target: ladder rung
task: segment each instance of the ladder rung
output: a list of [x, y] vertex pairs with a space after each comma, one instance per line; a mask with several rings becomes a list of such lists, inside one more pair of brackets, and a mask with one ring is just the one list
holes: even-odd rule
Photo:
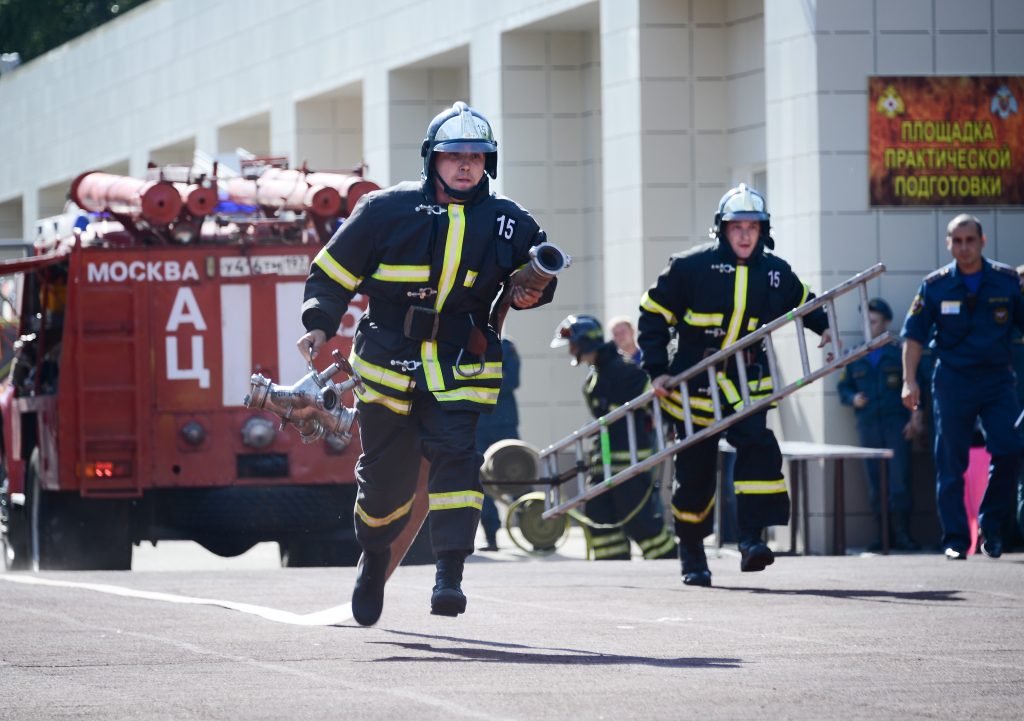
[[637, 462], [637, 440], [635, 422], [635, 413], [631, 410], [626, 416], [630, 461], [630, 465], [635, 465]]
[[714, 418], [716, 422], [722, 420], [722, 412], [718, 389], [718, 383], [715, 371], [714, 366], [709, 366], [707, 370], [709, 385], [709, 394], [712, 401]]
[[866, 283], [859, 283], [858, 288], [859, 292], [863, 334], [865, 343], [869, 342], [871, 338], [870, 319], [868, 311], [869, 298]]
[[745, 407], [750, 404], [750, 398], [748, 381], [748, 377], [746, 371], [746, 365], [743, 351], [740, 351], [736, 357], [737, 374], [740, 385], [740, 393], [742, 401], [742, 406]]
[[770, 335], [765, 335], [765, 341], [766, 351], [773, 391], [782, 386], [781, 379], [779, 375], [777, 363], [777, 358], [775, 353], [773, 341]]
[[806, 339], [804, 333], [804, 324], [801, 316], [797, 316], [794, 320], [801, 362], [802, 374], [805, 377], [809, 375], [811, 371], [806, 343]]

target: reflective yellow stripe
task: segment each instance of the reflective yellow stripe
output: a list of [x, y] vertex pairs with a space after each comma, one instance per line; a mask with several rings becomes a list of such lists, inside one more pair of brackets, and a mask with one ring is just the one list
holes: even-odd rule
[[653, 537], [638, 542], [639, 547], [643, 550], [647, 550], [662, 543], [665, 537], [669, 536], [667, 529], [663, 529], [660, 533]]
[[354, 291], [361, 282], [362, 278], [356, 276], [339, 264], [327, 251], [326, 245], [317, 255], [314, 259], [314, 263], [319, 267], [333, 280], [341, 285], [348, 290]]
[[497, 403], [499, 389], [495, 388], [475, 387], [463, 387], [457, 389], [433, 393], [435, 397], [439, 402], [469, 401], [492, 405]]
[[751, 332], [755, 331], [759, 325], [759, 319], [755, 317], [751, 317], [748, 322], [747, 330]]
[[770, 481], [768, 480], [742, 481], [734, 481], [734, 486], [735, 494], [767, 494], [786, 493], [787, 489], [784, 479]]
[[[663, 410], [674, 418], [680, 421], [685, 421], [684, 413], [681, 405], [673, 402], [667, 398], [660, 398], [659, 401]], [[714, 418], [705, 418], [691, 413], [691, 419], [694, 425], [705, 426], [709, 426], [714, 422]]]
[[[697, 396], [691, 395], [689, 399], [691, 409], [697, 409], [705, 411], [712, 414], [714, 413], [714, 408], [713, 403], [709, 397]], [[669, 398], [682, 409], [682, 394], [678, 391], [671, 391]]]
[[502, 362], [486, 362], [484, 366], [483, 372], [476, 375], [467, 375], [480, 368], [479, 364], [465, 364], [457, 366], [453, 366], [453, 373], [456, 378], [470, 378], [474, 380], [502, 379]]
[[465, 229], [465, 223], [464, 208], [459, 204], [453, 203], [448, 205], [449, 226], [445, 246], [444, 259], [439, 282], [438, 293], [435, 299], [435, 310], [441, 311], [448, 296], [455, 284], [455, 280], [461, 258], [461, 254]]
[[715, 505], [715, 498], [713, 495], [709, 502], [702, 512], [696, 513], [679, 510], [673, 503], [672, 508], [673, 515], [682, 522], [694, 524], [699, 523], [706, 519]]
[[460, 508], [474, 508], [478, 510], [482, 508], [483, 494], [480, 492], [466, 490], [468, 491], [461, 491], [441, 493], [433, 493], [429, 494], [429, 508], [431, 511], [440, 510], [446, 510]]
[[585, 388], [585, 392], [589, 393], [593, 392], [594, 389], [598, 380], [598, 373], [595, 371], [590, 374], [586, 381]]
[[371, 363], [359, 357], [353, 349], [350, 355], [350, 361], [352, 366], [363, 378], [402, 392], [410, 390], [414, 385], [413, 378]]
[[598, 548], [623, 542], [628, 540], [624, 532], [620, 531], [610, 533], [601, 535], [591, 535], [591, 547]]
[[397, 282], [420, 282], [424, 283], [429, 281], [430, 266], [424, 265], [390, 265], [381, 263], [372, 275], [372, 278], [384, 281]]
[[379, 393], [371, 388], [364, 385], [364, 390], [353, 389], [355, 394], [362, 402], [379, 404], [384, 406], [396, 413], [403, 415], [408, 415], [411, 410], [411, 401], [398, 399]]
[[810, 288], [806, 283], [802, 283], [803, 289], [802, 296], [799, 305], [803, 305], [806, 301], [810, 292]]
[[716, 381], [724, 394], [727, 402], [735, 408], [742, 404], [742, 399], [734, 383], [724, 373], [720, 371], [716, 373]]
[[641, 299], [640, 307], [650, 312], [659, 314], [671, 325], [677, 325], [676, 315], [664, 307], [651, 298], [649, 292], [645, 292]]
[[696, 313], [688, 309], [683, 319], [685, 323], [693, 326], [708, 327], [721, 325], [724, 317], [722, 313]]
[[613, 556], [628, 555], [630, 552], [630, 547], [628, 542], [624, 542], [616, 545], [594, 549], [595, 560], [599, 559], [608, 558]]
[[367, 525], [374, 528], [383, 527], [406, 515], [411, 510], [415, 496], [390, 514], [382, 518], [378, 518], [371, 516], [360, 506], [358, 502], [355, 505], [355, 512], [360, 519]]
[[645, 548], [643, 543], [640, 544], [643, 551], [644, 559], [653, 559], [660, 558], [675, 551], [676, 545], [674, 537], [666, 530], [653, 539], [645, 543], [650, 544]]
[[443, 391], [445, 387], [442, 370], [437, 358], [437, 345], [436, 341], [424, 341], [421, 345], [421, 359], [429, 390], [434, 391]]
[[768, 377], [762, 377], [761, 379], [749, 380], [748, 385], [751, 391], [772, 391], [774, 388], [773, 382], [770, 376]]
[[737, 265], [734, 289], [733, 310], [726, 335], [723, 340], [721, 348], [725, 348], [737, 340], [741, 331], [742, 319], [746, 309], [746, 299], [748, 283], [748, 267], [744, 265]]
[[477, 277], [477, 272], [472, 270], [467, 270], [466, 276], [463, 285], [466, 287], [472, 287], [474, 284]]

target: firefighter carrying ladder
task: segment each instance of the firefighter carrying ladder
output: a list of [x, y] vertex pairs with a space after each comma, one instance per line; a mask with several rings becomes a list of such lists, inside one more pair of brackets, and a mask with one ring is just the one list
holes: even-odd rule
[[[872, 339], [867, 311], [868, 303], [867, 282], [886, 272], [884, 265], [879, 263], [849, 279], [818, 297], [776, 319], [671, 378], [665, 385], [666, 390], [678, 386], [682, 399], [685, 435], [670, 444], [666, 442], [660, 406], [653, 390], [649, 390], [605, 415], [579, 428], [570, 435], [540, 451], [541, 484], [546, 484], [544, 520], [558, 517], [637, 475], [653, 468], [683, 450], [723, 431], [746, 417], [770, 408], [773, 403], [891, 342], [891, 336], [886, 333]], [[845, 355], [836, 352], [836, 357], [815, 370], [811, 370], [804, 330], [804, 317], [824, 306], [834, 347], [838, 349], [839, 333], [835, 304], [837, 298], [855, 290], [859, 292], [864, 343], [854, 347]], [[803, 374], [783, 388], [772, 334], [790, 324], [794, 324]], [[770, 395], [751, 401], [745, 364], [738, 356], [762, 343], [765, 349], [773, 391]], [[690, 407], [688, 382], [702, 374], [707, 374], [715, 421], [695, 433]], [[731, 415], [723, 416], [716, 372], [735, 358], [741, 399]], [[624, 416], [627, 423], [630, 465], [618, 473], [612, 474], [608, 426]], [[657, 451], [643, 460], [638, 459], [635, 413], [649, 404], [654, 421]], [[587, 469], [584, 441], [598, 435], [605, 480], [586, 488]], [[558, 452], [571, 447], [575, 449], [575, 467], [560, 472], [558, 468]], [[575, 475], [578, 494], [562, 502], [562, 486]]]

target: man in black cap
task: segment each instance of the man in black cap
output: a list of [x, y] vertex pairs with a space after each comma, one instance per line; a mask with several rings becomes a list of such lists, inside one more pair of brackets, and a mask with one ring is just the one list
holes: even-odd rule
[[[915, 410], [916, 418], [903, 406], [901, 395], [903, 383], [901, 352], [898, 338], [893, 335], [891, 343], [875, 350], [842, 370], [838, 387], [841, 403], [854, 407], [860, 441], [863, 447], [892, 449], [895, 455], [888, 462], [889, 496], [888, 508], [894, 548], [898, 550], [920, 550], [919, 546], [909, 534], [909, 520], [911, 509], [910, 474], [911, 439], [922, 422], [920, 410]], [[888, 333], [893, 316], [890, 305], [882, 298], [872, 298], [868, 304], [869, 321], [872, 337]], [[880, 481], [880, 460], [865, 460], [869, 485], [869, 498], [880, 532], [881, 528]], [[870, 546], [869, 550], [881, 550], [880, 534]]]

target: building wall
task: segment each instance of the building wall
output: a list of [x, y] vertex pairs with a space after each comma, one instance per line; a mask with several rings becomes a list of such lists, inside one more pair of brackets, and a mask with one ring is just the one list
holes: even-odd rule
[[[424, 4], [387, 0], [362, 5], [316, 0], [301, 4], [232, 0], [202, 6], [175, 0], [155, 0], [0, 78], [0, 236], [30, 236], [35, 219], [61, 211], [71, 179], [87, 168], [142, 175], [148, 162], [187, 162], [195, 151], [214, 157], [241, 147], [251, 152], [279, 154], [315, 169], [342, 169], [365, 163], [369, 177], [383, 184], [419, 177], [419, 145], [428, 120], [455, 99], [466, 99], [489, 115], [500, 143], [499, 177], [493, 187], [531, 208], [554, 241], [575, 258], [551, 307], [510, 316], [507, 329], [524, 354], [522, 437], [540, 446], [562, 436], [587, 417], [578, 396], [583, 373], [546, 345], [557, 323], [570, 312], [636, 315], [638, 299], [672, 254], [704, 242], [720, 195], [740, 180], [766, 189], [779, 251], [817, 291], [879, 261], [890, 270], [870, 291], [886, 296], [900, 316], [922, 276], [945, 260], [941, 231], [954, 210], [871, 210], [867, 198], [867, 76], [874, 74], [1024, 74], [1024, 10], [1017, 0], [519, 0], [491, 3], [445, 0]], [[783, 439], [854, 443], [852, 413], [838, 404], [833, 377], [786, 400], [773, 422]], [[1024, 210], [980, 208], [994, 258], [1021, 263]], [[830, 499], [820, 474], [812, 480], [813, 548], [824, 550]], [[865, 514], [860, 469], [850, 466], [850, 505]], [[793, 334], [779, 344], [788, 378], [797, 363]], [[855, 302], [839, 306], [841, 324], [855, 328]], [[850, 541], [862, 540], [868, 528], [853, 524]]]
[[[769, 200], [779, 251], [815, 290], [831, 287], [856, 272], [882, 261], [888, 272], [870, 285], [870, 294], [884, 296], [894, 309], [896, 331], [924, 274], [950, 260], [944, 245], [945, 223], [962, 209], [870, 209], [868, 197], [868, 75], [1024, 75], [1024, 10], [1015, 0], [913, 0], [852, 3], [841, 0], [775, 0], [765, 4], [766, 91]], [[780, 421], [786, 437], [834, 443], [857, 443], [852, 410], [839, 405], [834, 377], [802, 391], [783, 403]], [[1016, 265], [1024, 261], [1024, 209], [966, 208], [980, 217], [989, 237], [987, 256]], [[848, 529], [851, 541], [864, 540], [872, 533], [861, 467], [848, 463], [847, 506], [861, 520]], [[827, 548], [832, 491], [819, 472], [811, 484], [812, 546]], [[914, 492], [919, 512], [913, 522], [919, 533], [935, 532], [930, 480], [923, 476]], [[839, 304], [840, 326], [856, 329], [857, 303]], [[790, 370], [798, 364], [793, 337], [784, 364]], [[844, 336], [847, 343], [858, 342], [855, 332]]]

